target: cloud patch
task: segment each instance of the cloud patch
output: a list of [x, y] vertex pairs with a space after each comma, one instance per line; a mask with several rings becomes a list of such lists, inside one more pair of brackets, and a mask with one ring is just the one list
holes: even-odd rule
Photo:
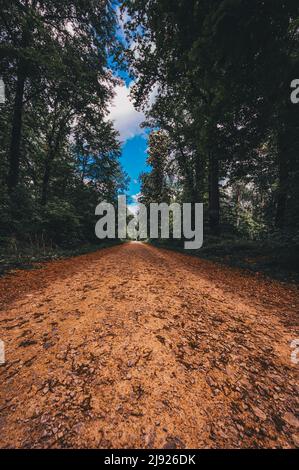
[[[145, 129], [140, 127], [141, 123], [145, 120], [145, 113], [136, 110], [130, 97], [131, 88], [134, 84], [132, 81], [132, 84], [128, 86], [124, 83], [115, 87], [115, 95], [108, 109], [109, 113], [108, 118], [114, 122], [114, 126], [120, 135], [120, 141], [123, 142], [138, 135], [145, 135]], [[158, 92], [158, 85], [155, 85], [152, 89], [148, 101], [148, 107], [151, 107], [155, 102]]]
[[140, 124], [144, 121], [145, 117], [144, 113], [137, 111], [134, 107], [129, 95], [131, 86], [127, 87], [124, 83], [124, 85], [117, 85], [115, 89], [115, 95], [109, 108], [109, 117], [114, 123], [115, 128], [119, 131], [120, 136], [120, 140], [123, 142], [138, 135], [144, 134], [144, 129], [140, 128]]

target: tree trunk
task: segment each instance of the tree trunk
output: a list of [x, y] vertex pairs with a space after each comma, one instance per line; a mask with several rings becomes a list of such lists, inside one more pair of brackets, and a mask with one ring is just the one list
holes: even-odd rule
[[[16, 91], [14, 104], [10, 146], [8, 157], [8, 165], [9, 165], [7, 182], [9, 193], [12, 193], [19, 183], [19, 178], [21, 154], [22, 125], [22, 121], [24, 104], [24, 94], [27, 71], [27, 65], [23, 58], [20, 57], [17, 66], [17, 74]], [[21, 49], [25, 50], [28, 46], [30, 41], [30, 32], [26, 25], [22, 35], [21, 45]]]
[[235, 192], [236, 190], [236, 226], [238, 230], [240, 226], [240, 207], [241, 193], [239, 185], [236, 185]]
[[280, 153], [278, 165], [279, 169], [279, 186], [277, 199], [276, 216], [275, 224], [276, 228], [282, 230], [285, 225], [285, 220], [287, 200], [288, 184], [288, 174], [287, 163], [282, 155]]
[[63, 117], [61, 120], [57, 135], [53, 143], [53, 135], [55, 131], [56, 122], [54, 122], [52, 132], [48, 142], [49, 148], [48, 154], [47, 154], [45, 162], [44, 174], [42, 184], [42, 188], [41, 203], [44, 207], [47, 203], [48, 199], [48, 193], [50, 178], [51, 176], [52, 164], [59, 150], [65, 127], [65, 123], [67, 122], [67, 117]]
[[41, 205], [45, 206], [47, 204], [48, 196], [48, 190], [50, 178], [51, 168], [51, 164], [53, 159], [52, 155], [52, 151], [50, 151], [46, 159], [44, 173], [42, 184], [42, 186]]
[[11, 136], [11, 140], [9, 154], [9, 167], [7, 185], [8, 183], [8, 189], [10, 193], [15, 189], [19, 182], [20, 155], [21, 151], [22, 120], [23, 110], [23, 99], [24, 95], [25, 79], [21, 66], [19, 66], [18, 73], [14, 106], [13, 113], [13, 118]]
[[288, 147], [284, 133], [283, 132], [278, 135], [278, 169], [279, 185], [277, 199], [276, 215], [275, 224], [276, 228], [281, 230], [284, 228], [288, 193], [289, 170], [288, 159]]
[[193, 202], [198, 203], [202, 203], [203, 201], [204, 187], [204, 174], [203, 161], [199, 153], [195, 157], [195, 179], [193, 193]]
[[210, 154], [209, 159], [209, 224], [210, 230], [213, 235], [219, 235], [220, 231], [220, 203], [219, 180], [219, 165], [218, 160], [215, 156]]

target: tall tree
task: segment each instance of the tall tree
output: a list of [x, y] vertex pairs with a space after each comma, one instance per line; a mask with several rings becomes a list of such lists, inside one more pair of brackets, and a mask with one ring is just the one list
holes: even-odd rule
[[45, 81], [50, 78], [63, 84], [64, 91], [74, 87], [74, 82], [80, 89], [80, 93], [88, 91], [90, 95], [97, 96], [100, 100], [109, 90], [109, 73], [106, 68], [108, 47], [112, 46], [115, 23], [115, 15], [113, 9], [113, 2], [107, 1], [96, 2], [91, 0], [85, 2], [77, 1], [58, 2], [54, 0], [44, 1], [30, 0], [18, 1], [13, 4], [7, 0], [2, 0], [0, 17], [1, 35], [0, 59], [4, 74], [8, 74], [4, 68], [9, 68], [9, 73], [13, 74], [15, 82], [15, 94], [12, 118], [10, 146], [8, 154], [9, 167], [7, 180], [10, 192], [15, 189], [19, 181], [19, 172], [20, 166], [22, 126], [25, 100], [31, 100], [27, 93], [31, 87], [33, 78], [37, 86], [33, 91], [34, 95], [44, 89]]
[[[277, 195], [277, 222], [282, 228], [287, 199], [290, 155], [296, 154], [295, 148], [287, 152], [285, 144], [294, 133], [295, 123], [294, 106], [291, 110], [289, 86], [298, 65], [298, 3], [293, 0], [266, 2], [259, 0], [218, 0], [214, 2], [192, 0], [168, 3], [161, 0], [127, 0], [122, 3], [129, 16], [127, 29], [132, 41], [126, 57], [137, 80], [132, 92], [138, 106], [147, 100], [153, 86], [158, 84], [159, 92], [169, 104], [170, 110], [172, 98], [179, 95], [195, 126], [194, 140], [200, 165], [208, 174], [208, 179], [210, 229], [215, 234], [219, 233], [220, 210], [221, 204], [219, 187], [222, 179], [227, 177], [230, 165], [250, 158], [254, 150], [263, 145], [272, 131], [277, 132], [278, 158], [279, 189]], [[292, 145], [296, 145], [296, 139], [292, 138]], [[240, 146], [240, 134], [244, 140]]]

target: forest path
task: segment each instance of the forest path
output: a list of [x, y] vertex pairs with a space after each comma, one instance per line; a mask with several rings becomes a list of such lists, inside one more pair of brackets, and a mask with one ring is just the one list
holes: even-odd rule
[[140, 448], [291, 447], [299, 446], [298, 421], [295, 416], [298, 393], [296, 381], [297, 366], [291, 362], [291, 341], [299, 336], [295, 321], [299, 308], [298, 288], [218, 264], [139, 243], [129, 243], [75, 258], [47, 263], [37, 270], [16, 272], [0, 279], [0, 338], [5, 342], [6, 364], [0, 366], [0, 447], [48, 448], [53, 447]]

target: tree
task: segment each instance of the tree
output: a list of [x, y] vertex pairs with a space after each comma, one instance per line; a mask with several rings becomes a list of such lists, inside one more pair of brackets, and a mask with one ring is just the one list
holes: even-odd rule
[[[298, 129], [295, 116], [296, 111], [290, 102], [290, 84], [298, 67], [298, 4], [294, 0], [269, 2], [258, 0], [219, 0], [212, 2], [193, 0], [174, 2], [166, 2], [162, 0], [125, 0], [122, 5], [128, 14], [127, 32], [132, 40], [126, 56], [136, 80], [133, 94], [137, 107], [147, 102], [153, 85], [158, 89], [158, 106], [154, 105], [149, 113], [161, 128], [172, 129], [172, 137], [178, 146], [186, 134], [186, 126], [181, 126], [179, 136], [173, 132], [180, 119], [176, 110], [178, 105], [180, 114], [189, 116], [189, 128], [193, 130], [193, 146], [196, 165], [199, 170], [196, 178], [201, 190], [198, 194], [208, 191], [210, 232], [219, 235], [221, 216], [221, 182], [230, 176], [229, 169], [234, 166], [242, 179], [251, 176], [260, 185], [257, 177], [263, 167], [262, 159], [256, 160], [261, 166], [249, 165], [253, 154], [265, 155], [259, 151], [271, 135], [273, 152], [278, 158], [277, 164], [278, 180], [276, 225], [283, 227], [290, 188], [291, 168], [295, 163], [294, 155], [298, 153], [298, 140], [295, 136]], [[191, 178], [185, 172], [186, 184], [192, 188]], [[250, 172], [246, 175], [241, 170], [250, 167]], [[287, 149], [285, 144], [291, 140], [291, 148]], [[183, 162], [178, 151], [177, 161]], [[275, 141], [277, 145], [277, 152], [273, 149]]]
[[8, 188], [11, 193], [18, 185], [21, 153], [22, 126], [25, 102], [30, 101], [30, 94], [36, 95], [44, 90], [45, 82], [50, 79], [54, 82], [61, 99], [66, 101], [69, 94], [79, 94], [78, 90], [90, 99], [95, 98], [103, 102], [110, 92], [109, 87], [111, 77], [107, 71], [107, 50], [112, 44], [115, 22], [112, 5], [110, 1], [96, 2], [92, 0], [84, 2], [78, 1], [66, 2], [27, 0], [14, 3], [4, 0], [1, 10], [0, 22], [1, 28], [1, 40], [0, 57], [5, 76], [12, 75], [15, 83], [14, 102], [12, 116], [10, 147], [8, 153]]
[[117, 82], [108, 65], [114, 50], [119, 49], [119, 44], [114, 35], [116, 23], [115, 3], [110, 1], [36, 1], [32, 0], [13, 2], [4, 0], [1, 5], [0, 20], [1, 32], [0, 63], [7, 92], [7, 101], [1, 108], [0, 127], [1, 132], [0, 145], [0, 175], [1, 187], [0, 218], [1, 222], [0, 233], [4, 240], [13, 238], [24, 244], [41, 237], [48, 244], [71, 245], [94, 240], [95, 206], [103, 200], [115, 202], [119, 192], [125, 190], [128, 180], [120, 165], [120, 145], [118, 135], [107, 117], [107, 109], [113, 94], [113, 86]]

